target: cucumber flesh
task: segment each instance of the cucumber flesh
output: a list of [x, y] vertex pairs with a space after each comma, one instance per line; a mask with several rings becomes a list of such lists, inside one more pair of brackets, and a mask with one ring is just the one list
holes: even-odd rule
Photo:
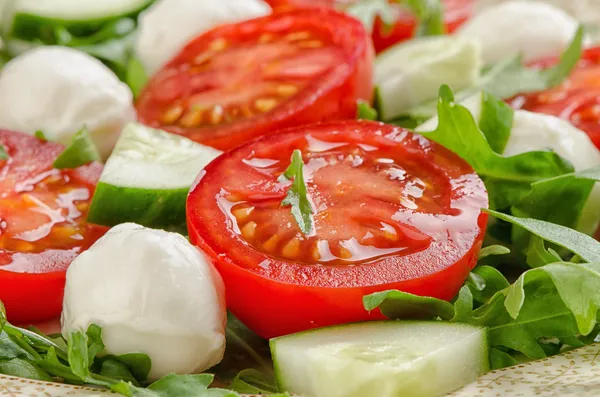
[[394, 321], [361, 323], [324, 328], [276, 338], [270, 341], [277, 381], [281, 389], [308, 397], [413, 397], [442, 396], [471, 382], [489, 370], [489, 356], [486, 329], [469, 325], [438, 322]]
[[47, 0], [13, 0], [7, 7], [9, 13], [13, 15], [21, 14], [28, 15], [42, 19], [53, 19], [61, 21], [96, 21], [110, 19], [116, 19], [136, 14], [149, 6], [155, 0]]
[[96, 189], [88, 216], [88, 220], [93, 223], [110, 226], [126, 222], [134, 222], [150, 227], [160, 227], [179, 226], [185, 223], [185, 203], [189, 189], [200, 172], [208, 163], [222, 153], [218, 150], [199, 144], [183, 137], [147, 127], [137, 123], [129, 123], [124, 129], [111, 155], [107, 161]]

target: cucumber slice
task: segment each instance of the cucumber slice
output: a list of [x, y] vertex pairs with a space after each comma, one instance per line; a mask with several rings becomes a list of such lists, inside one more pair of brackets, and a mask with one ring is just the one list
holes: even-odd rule
[[489, 370], [489, 359], [487, 334], [484, 328], [455, 323], [408, 321], [384, 321], [360, 323], [319, 329], [272, 339], [270, 343], [278, 384], [283, 390], [309, 397], [363, 397], [367, 396], [388, 397], [418, 397], [441, 396], [468, 384]]
[[113, 152], [107, 161], [96, 189], [88, 216], [89, 221], [96, 224], [111, 226], [127, 222], [133, 222], [150, 227], [179, 227], [185, 225], [185, 209], [187, 194], [197, 175], [208, 163], [221, 154], [218, 150], [199, 144], [183, 137], [147, 127], [137, 123], [130, 123], [125, 127]]
[[450, 36], [433, 36], [415, 39], [397, 45], [380, 54], [375, 61], [375, 82], [379, 90], [379, 107], [381, 119], [390, 120], [404, 115], [412, 108], [429, 100], [434, 100], [437, 96], [440, 85], [448, 84], [454, 91], [474, 86], [479, 78], [482, 65], [480, 44], [476, 41]]

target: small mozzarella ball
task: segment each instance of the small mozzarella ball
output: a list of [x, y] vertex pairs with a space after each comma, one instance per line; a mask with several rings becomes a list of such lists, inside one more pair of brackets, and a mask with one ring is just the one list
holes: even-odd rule
[[271, 8], [262, 0], [159, 0], [139, 16], [139, 25], [135, 47], [136, 54], [149, 74], [154, 74], [184, 47], [191, 40], [198, 35], [219, 25], [233, 23], [270, 14]]
[[573, 38], [579, 24], [578, 21], [559, 8], [537, 1], [512, 0], [488, 8], [473, 17], [458, 30], [456, 34], [460, 36], [479, 40], [482, 45], [483, 62], [487, 65], [500, 61], [521, 52], [525, 62], [561, 55]]
[[101, 154], [106, 158], [114, 146], [124, 125], [135, 118], [135, 111], [132, 103], [133, 97], [131, 90], [115, 76], [113, 72], [98, 60], [80, 51], [65, 47], [50, 46], [33, 49], [10, 61], [0, 73], [0, 127], [32, 134], [40, 129], [48, 140], [68, 144], [76, 132], [86, 125]]
[[157, 379], [169, 373], [185, 374], [201, 372], [219, 363], [224, 355], [226, 314], [223, 282], [217, 272], [201, 253], [181, 235], [160, 230], [149, 229], [132, 223], [117, 225], [90, 248], [75, 259], [68, 269], [61, 322], [63, 336], [77, 330], [86, 330], [90, 324], [100, 325], [107, 353], [117, 355], [132, 352], [143, 352], [152, 359], [150, 379]]

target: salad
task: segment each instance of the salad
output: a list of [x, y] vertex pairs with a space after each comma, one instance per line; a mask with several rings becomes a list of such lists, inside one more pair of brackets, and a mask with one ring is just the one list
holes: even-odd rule
[[0, 70], [0, 374], [52, 382], [101, 387], [126, 396], [225, 396], [256, 395], [318, 397], [445, 396], [490, 371], [538, 360], [593, 343], [600, 334], [600, 203], [600, 53], [593, 23], [566, 2], [443, 0], [219, 0], [84, 0], [5, 0], [0, 3], [3, 66]]

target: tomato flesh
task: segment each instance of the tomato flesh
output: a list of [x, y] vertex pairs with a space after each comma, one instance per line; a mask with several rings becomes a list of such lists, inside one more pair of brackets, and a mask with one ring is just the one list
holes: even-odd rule
[[219, 27], [200, 36], [191, 42], [150, 81], [137, 102], [138, 116], [143, 123], [183, 135], [204, 144], [226, 150], [257, 136], [270, 133], [277, 128], [323, 120], [354, 118], [356, 111], [356, 99], [370, 100], [372, 95], [372, 50], [366, 32], [359, 22], [343, 14], [328, 9], [303, 9], [278, 13], [262, 18]]
[[[573, 125], [586, 132], [596, 147], [600, 148], [600, 46], [584, 50], [581, 59], [569, 78], [564, 81], [561, 85], [555, 88], [541, 92], [529, 94], [519, 95], [509, 100], [510, 105], [515, 108], [527, 110], [534, 112], [553, 115], [570, 121]], [[556, 63], [558, 59], [550, 59], [537, 62], [532, 66], [543, 68], [551, 66]]]
[[58, 144], [41, 141], [33, 137], [14, 132], [0, 131], [0, 143], [7, 151], [10, 157], [0, 163], [0, 298], [6, 306], [9, 320], [18, 323], [40, 321], [60, 315], [66, 268], [77, 255], [92, 244], [105, 232], [105, 228], [86, 224], [86, 216], [96, 182], [103, 168], [96, 163], [73, 170], [58, 170], [52, 168], [52, 163], [64, 148]]
[[[381, 52], [390, 47], [401, 42], [413, 38], [416, 25], [416, 21], [414, 15], [401, 4], [390, 0], [396, 15], [395, 22], [392, 26], [387, 26], [380, 17], [376, 17], [372, 33], [372, 37], [376, 53]], [[442, 0], [442, 4], [444, 8], [444, 22], [447, 33], [452, 33], [472, 15], [474, 3], [474, 0]], [[335, 8], [341, 11], [352, 5], [360, 2], [362, 0], [267, 0], [273, 8], [277, 8], [294, 6], [299, 7], [323, 6]]]
[[[187, 208], [190, 239], [212, 257], [226, 284], [228, 307], [248, 326], [263, 337], [271, 337], [322, 326], [379, 318], [381, 313], [367, 313], [361, 305], [364, 294], [390, 289], [397, 289], [421, 295], [450, 299], [455, 295], [475, 263], [482, 241], [487, 217], [480, 209], [487, 206], [487, 195], [483, 183], [467, 163], [443, 147], [402, 129], [380, 123], [348, 121], [297, 127], [242, 146], [221, 156], [207, 167], [190, 193]], [[304, 175], [314, 210], [315, 231], [307, 236], [301, 232], [289, 208], [280, 206], [291, 184], [278, 179], [288, 165], [293, 149], [301, 149], [304, 159]]]

